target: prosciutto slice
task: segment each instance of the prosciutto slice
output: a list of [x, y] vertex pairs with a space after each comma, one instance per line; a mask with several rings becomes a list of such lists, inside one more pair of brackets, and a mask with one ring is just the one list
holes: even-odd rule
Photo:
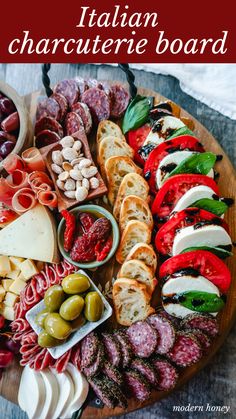
[[15, 193], [12, 199], [12, 208], [18, 213], [22, 213], [27, 211], [33, 208], [36, 204], [36, 199], [34, 191], [30, 188], [22, 188]]
[[14, 153], [11, 153], [4, 159], [3, 166], [6, 171], [8, 174], [12, 174], [15, 170], [19, 170], [23, 171], [25, 169], [25, 165], [23, 160], [21, 157]]
[[46, 170], [46, 168], [45, 163], [41, 154], [39, 150], [35, 147], [31, 147], [23, 152], [22, 155], [22, 159], [23, 161], [26, 165], [29, 172], [37, 171], [41, 171], [45, 172]]
[[31, 187], [36, 193], [41, 190], [51, 190], [53, 183], [49, 177], [45, 172], [41, 171], [35, 171], [29, 174], [29, 183]]
[[48, 190], [39, 190], [37, 194], [38, 201], [43, 205], [47, 206], [51, 208], [55, 208], [57, 207], [58, 199], [56, 192]]

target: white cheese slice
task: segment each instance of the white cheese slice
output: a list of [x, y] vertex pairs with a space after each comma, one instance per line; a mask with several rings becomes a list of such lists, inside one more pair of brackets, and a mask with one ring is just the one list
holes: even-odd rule
[[[166, 297], [185, 292], [190, 291], [200, 291], [217, 294], [219, 297], [220, 295], [219, 290], [214, 284], [204, 277], [200, 275], [196, 277], [189, 275], [184, 275], [180, 277], [173, 277], [169, 278], [162, 288], [162, 297]], [[196, 312], [196, 311], [188, 309], [177, 303], [168, 303], [162, 302], [163, 306], [166, 312], [175, 317], [182, 318], [188, 315]], [[210, 313], [215, 315], [218, 313]]]
[[44, 404], [41, 406], [41, 410], [39, 415], [38, 415], [37, 419], [52, 419], [52, 418], [57, 406], [59, 398], [59, 388], [57, 380], [53, 373], [48, 369], [40, 372], [42, 376], [44, 382], [46, 395]]
[[[52, 419], [62, 418], [67, 410], [70, 406], [75, 394], [74, 384], [70, 375], [67, 371], [64, 372], [59, 374], [55, 371], [55, 376], [57, 380], [59, 389], [59, 396], [57, 405], [55, 410], [51, 418]], [[52, 374], [53, 372], [54, 370], [52, 370]]]
[[45, 402], [46, 392], [44, 382], [40, 373], [35, 371], [28, 366], [26, 366], [23, 370], [20, 383], [18, 394], [18, 402], [21, 409], [27, 413], [29, 419], [39, 419], [40, 413]]
[[184, 209], [189, 207], [195, 202], [198, 200], [206, 198], [212, 199], [212, 198], [215, 193], [210, 187], [202, 185], [200, 185], [192, 188], [185, 193], [179, 200], [173, 210], [173, 213], [178, 212]]
[[166, 173], [162, 168], [166, 167], [167, 165], [174, 164], [179, 165], [181, 162], [195, 153], [191, 151], [187, 151], [183, 150], [184, 151], [179, 151], [166, 155], [161, 161], [157, 170], [156, 175], [156, 183], [158, 190], [163, 184], [165, 179], [164, 178], [170, 173]]
[[38, 203], [34, 208], [26, 212], [2, 230], [0, 232], [0, 254], [4, 255], [8, 255], [26, 258], [48, 262], [58, 262], [57, 244], [55, 223], [48, 209]]
[[185, 124], [179, 119], [175, 117], [171, 116], [167, 116], [162, 118], [161, 117], [158, 121], [158, 122], [162, 127], [160, 131], [156, 132], [150, 131], [143, 145], [151, 144], [158, 145], [163, 142], [167, 139], [167, 135], [169, 130], [176, 130], [180, 128], [185, 127]]
[[83, 374], [72, 364], [68, 363], [66, 371], [69, 373], [73, 381], [74, 385], [74, 395], [73, 400], [72, 400], [70, 405], [67, 410], [61, 418], [61, 419], [65, 419], [71, 417], [74, 412], [80, 409], [82, 405], [83, 405], [87, 397], [89, 389], [89, 386], [87, 381]]
[[194, 230], [194, 226], [190, 226], [182, 229], [176, 234], [173, 244], [172, 253], [174, 255], [180, 254], [183, 250], [190, 247], [203, 246], [215, 247], [222, 246], [232, 245], [231, 239], [229, 235], [223, 227], [215, 225], [205, 225]]

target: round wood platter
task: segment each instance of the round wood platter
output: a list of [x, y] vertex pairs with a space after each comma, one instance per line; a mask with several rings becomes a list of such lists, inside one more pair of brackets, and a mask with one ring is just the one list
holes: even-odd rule
[[[82, 417], [88, 419], [109, 417], [130, 412], [154, 403], [169, 395], [174, 391], [182, 386], [203, 368], [204, 368], [224, 342], [226, 337], [236, 318], [236, 265], [233, 257], [227, 259], [226, 262], [232, 274], [232, 284], [227, 296], [227, 302], [224, 309], [220, 315], [220, 334], [213, 342], [207, 355], [201, 359], [198, 363], [190, 367], [184, 369], [179, 378], [177, 386], [169, 392], [153, 391], [149, 400], [144, 403], [139, 403], [134, 399], [130, 399], [128, 407], [125, 411], [119, 408], [113, 410], [106, 407], [102, 408], [87, 405], [82, 413]], [[229, 159], [221, 147], [211, 133], [185, 110], [182, 108], [180, 116], [190, 118], [194, 123], [194, 132], [206, 149], [214, 153], [223, 155], [223, 160], [217, 163], [216, 170], [220, 173], [219, 182], [218, 181], [221, 196], [234, 198], [236, 203], [236, 173]], [[17, 404], [18, 390], [22, 368], [19, 365], [19, 361], [15, 360], [13, 364], [4, 372], [0, 385], [0, 394], [7, 399]], [[114, 278], [118, 270], [119, 266], [114, 258], [108, 264], [100, 268], [94, 272], [89, 272], [94, 281], [103, 285]], [[233, 205], [227, 212], [225, 219], [229, 225], [232, 241], [236, 242], [236, 205]], [[44, 95], [44, 92], [36, 92], [25, 97], [25, 102], [28, 107], [32, 120], [35, 118], [36, 106], [39, 95]], [[167, 100], [163, 96], [151, 90], [140, 88], [138, 92], [142, 95], [150, 96], [154, 96], [156, 102]], [[89, 143], [94, 160], [96, 161], [96, 150], [95, 133], [89, 137]], [[117, 326], [113, 317], [106, 326], [111, 330]], [[105, 206], [101, 198], [95, 201], [101, 205]], [[158, 299], [158, 294], [154, 300]]]

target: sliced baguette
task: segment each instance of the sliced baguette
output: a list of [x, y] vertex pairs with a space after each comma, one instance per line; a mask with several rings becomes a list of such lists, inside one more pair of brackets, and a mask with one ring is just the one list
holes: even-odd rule
[[134, 163], [130, 157], [124, 156], [116, 156], [108, 158], [105, 164], [105, 170], [108, 183], [108, 198], [111, 205], [113, 206], [122, 180], [125, 175], [129, 173], [137, 173], [141, 174], [142, 170]]
[[132, 160], [134, 156], [134, 152], [132, 148], [124, 141], [117, 137], [111, 136], [111, 135], [102, 139], [99, 144], [98, 149], [98, 162], [100, 166], [101, 172], [103, 177], [105, 177], [105, 163], [108, 158], [115, 156], [129, 156]]
[[149, 305], [150, 300], [150, 296], [147, 291], [145, 285], [139, 283], [135, 280], [126, 278], [120, 278], [115, 281], [113, 288], [113, 300], [116, 317], [118, 323], [125, 326], [128, 326], [135, 322], [140, 320], [144, 320], [151, 314], [156, 311]]
[[125, 260], [130, 251], [137, 243], [142, 242], [149, 244], [151, 241], [151, 229], [144, 223], [140, 221], [130, 221], [127, 225], [122, 234], [120, 242], [118, 249], [116, 253], [116, 259], [121, 265]]
[[123, 201], [121, 205], [120, 216], [119, 220], [120, 224], [121, 231], [123, 231], [130, 220], [138, 220], [143, 222], [148, 225], [148, 226], [152, 231], [153, 227], [153, 219], [151, 211], [147, 202], [143, 199], [134, 195], [128, 195]]
[[104, 120], [99, 123], [97, 131], [97, 135], [96, 140], [98, 145], [102, 139], [106, 137], [111, 135], [119, 138], [125, 141], [125, 138], [119, 126], [113, 122], [109, 120]]
[[152, 246], [145, 243], [137, 243], [131, 250], [128, 255], [126, 259], [126, 261], [132, 260], [134, 259], [139, 260], [145, 263], [152, 271], [154, 277], [157, 269], [157, 256]]
[[139, 282], [144, 284], [146, 287], [149, 294], [152, 294], [154, 290], [157, 283], [157, 282], [156, 278], [154, 278], [152, 270], [143, 262], [136, 259], [132, 259], [134, 260], [125, 261], [121, 267], [121, 268], [117, 275], [117, 278], [125, 278], [134, 279]]
[[120, 185], [114, 206], [113, 210], [113, 214], [118, 221], [120, 216], [120, 211], [121, 205], [126, 196], [133, 195], [143, 198], [143, 200], [147, 201], [148, 199], [149, 190], [149, 186], [145, 179], [139, 174], [137, 173], [130, 173], [126, 175], [125, 175]]

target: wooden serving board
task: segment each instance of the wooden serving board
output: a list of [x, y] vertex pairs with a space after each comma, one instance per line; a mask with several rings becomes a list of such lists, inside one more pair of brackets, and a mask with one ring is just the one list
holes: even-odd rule
[[[172, 391], [168, 392], [153, 391], [150, 399], [144, 403], [138, 403], [135, 399], [130, 399], [128, 407], [125, 411], [119, 408], [113, 410], [106, 407], [102, 408], [87, 406], [83, 412], [82, 417], [88, 419], [109, 417], [132, 411], [154, 403], [167, 396], [176, 389], [178, 389], [203, 368], [204, 368], [224, 342], [226, 337], [236, 318], [236, 266], [233, 256], [226, 261], [232, 275], [232, 282], [225, 307], [220, 316], [220, 334], [213, 342], [207, 355], [200, 360], [197, 364], [185, 369], [181, 374], [177, 386]], [[223, 160], [217, 163], [216, 169], [220, 174], [218, 185], [222, 196], [234, 198], [236, 203], [236, 173], [229, 159], [213, 136], [194, 118], [181, 108], [181, 117], [191, 118], [195, 124], [194, 132], [208, 151], [223, 155]], [[21, 372], [21, 367], [16, 359], [13, 364], [4, 372], [2, 380], [0, 382], [0, 394], [7, 399], [16, 403]], [[118, 266], [114, 257], [107, 265], [103, 266], [94, 272], [89, 272], [95, 282], [99, 282], [104, 285], [107, 281], [111, 281], [117, 272]], [[236, 242], [236, 204], [228, 210], [225, 219], [229, 225], [232, 241]], [[35, 117], [36, 105], [38, 96], [44, 92], [36, 92], [25, 97], [25, 102], [30, 112], [33, 121]], [[138, 92], [143, 95], [155, 97], [156, 102], [167, 99], [153, 91], [142, 88]], [[95, 133], [89, 137], [89, 143], [93, 157], [96, 163], [96, 152]], [[107, 325], [111, 330], [116, 327], [114, 318]], [[95, 201], [101, 205], [105, 206], [101, 198]]]

